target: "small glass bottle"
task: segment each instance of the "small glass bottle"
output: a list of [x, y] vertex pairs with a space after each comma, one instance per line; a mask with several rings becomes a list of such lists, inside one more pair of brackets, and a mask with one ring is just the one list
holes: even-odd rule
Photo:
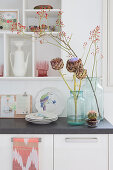
[[67, 101], [67, 123], [71, 125], [83, 125], [85, 122], [85, 100], [83, 96], [83, 91], [70, 91], [70, 96]]

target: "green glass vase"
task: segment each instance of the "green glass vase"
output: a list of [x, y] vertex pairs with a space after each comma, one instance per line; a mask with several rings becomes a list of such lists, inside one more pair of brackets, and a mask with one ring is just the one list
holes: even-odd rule
[[83, 96], [83, 91], [70, 91], [70, 96], [67, 101], [67, 123], [71, 125], [83, 125], [85, 122], [85, 100]]

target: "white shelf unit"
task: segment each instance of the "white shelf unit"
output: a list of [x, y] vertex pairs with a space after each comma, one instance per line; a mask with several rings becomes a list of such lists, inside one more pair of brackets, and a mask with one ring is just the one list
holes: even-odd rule
[[[28, 30], [25, 31], [29, 31], [29, 26], [33, 26], [31, 25], [35, 26], [33, 25], [39, 26], [39, 17], [37, 13], [37, 12], [41, 12], [41, 10], [27, 9], [28, 10], [24, 10], [23, 15], [23, 25], [27, 26]], [[44, 10], [48, 15], [48, 19], [43, 19], [41, 22], [41, 24], [45, 24], [46, 25], [51, 26], [55, 25], [58, 18], [58, 14], [60, 10], [61, 9], [55, 9], [47, 10], [48, 9]], [[60, 31], [60, 28], [56, 27], [55, 26], [55, 31], [58, 32]]]
[[52, 9], [61, 9], [61, 0], [38, 0], [40, 1], [34, 0], [23, 0], [23, 7], [25, 10], [28, 9], [34, 9], [35, 6], [42, 5], [50, 5], [54, 8]]
[[[4, 76], [0, 78], [0, 80], [28, 80], [32, 79], [33, 80], [50, 80], [54, 79], [55, 81], [59, 76], [59, 80], [61, 80], [57, 71], [52, 70], [51, 66], [50, 65], [50, 61], [52, 58], [61, 57], [61, 49], [51, 45], [45, 44], [40, 44], [40, 39], [35, 40], [33, 32], [26, 32], [25, 30], [25, 35], [18, 35], [16, 31], [12, 33], [11, 31], [0, 31], [0, 52], [1, 50], [0, 59], [0, 65], [4, 64]], [[36, 18], [37, 12], [42, 10], [34, 10], [34, 7], [38, 5], [50, 5], [54, 8], [50, 10], [45, 10], [48, 12], [50, 25], [54, 25], [56, 21], [59, 10], [60, 12], [61, 6], [61, 0], [46, 0], [48, 1], [42, 0], [37, 1], [33, 0], [14, 0], [16, 1], [13, 6], [13, 0], [9, 0], [11, 1], [6, 4], [6, 0], [5, 0], [3, 5], [1, 7], [2, 10], [18, 10], [19, 12], [19, 20], [21, 24], [26, 26], [34, 24], [32, 22], [32, 18]], [[10, 60], [10, 54], [13, 62], [14, 62], [14, 55], [13, 55], [16, 48], [14, 42], [18, 40], [23, 40], [24, 44], [23, 48], [25, 55], [25, 60], [26, 58], [29, 53], [29, 60], [27, 70], [25, 77], [15, 77], [12, 70]], [[49, 66], [48, 77], [37, 77], [36, 72], [36, 63], [41, 60], [45, 60], [49, 62]], [[54, 30], [56, 31], [52, 32], [54, 35], [58, 34], [58, 30]], [[50, 34], [50, 31], [45, 33]], [[53, 42], [52, 38], [51, 41]], [[16, 7], [18, 6], [19, 8]]]

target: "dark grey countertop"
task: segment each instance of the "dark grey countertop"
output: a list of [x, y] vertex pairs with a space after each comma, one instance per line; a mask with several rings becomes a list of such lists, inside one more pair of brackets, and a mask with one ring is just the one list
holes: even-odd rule
[[71, 126], [67, 124], [66, 119], [67, 118], [59, 118], [57, 121], [52, 123], [48, 125], [37, 125], [30, 123], [27, 122], [23, 119], [0, 119], [0, 134], [113, 134], [113, 125], [112, 125], [105, 119], [99, 123], [98, 127], [94, 128], [90, 128], [86, 126]]

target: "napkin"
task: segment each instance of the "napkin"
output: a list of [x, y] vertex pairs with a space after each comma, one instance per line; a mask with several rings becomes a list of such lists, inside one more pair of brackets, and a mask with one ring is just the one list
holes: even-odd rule
[[39, 170], [39, 164], [38, 147], [38, 138], [13, 138], [13, 161], [12, 170]]

